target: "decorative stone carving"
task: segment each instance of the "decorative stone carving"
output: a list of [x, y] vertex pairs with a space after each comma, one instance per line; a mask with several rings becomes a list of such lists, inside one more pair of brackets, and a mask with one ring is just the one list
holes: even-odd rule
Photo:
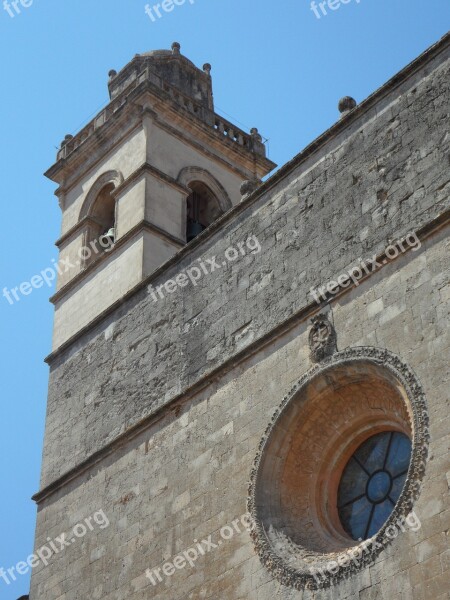
[[61, 141], [60, 147], [62, 148], [69, 142], [73, 139], [73, 135], [69, 134], [67, 134], [62, 142]]
[[338, 104], [338, 109], [342, 116], [344, 116], [357, 106], [357, 103], [355, 99], [349, 96], [344, 96], [346, 97], [341, 98]]
[[259, 154], [261, 154], [265, 153], [265, 147], [263, 141], [263, 139], [257, 128], [252, 128], [250, 131], [251, 139], [251, 143], [253, 151]]
[[310, 353], [311, 360], [314, 362], [320, 362], [326, 357], [332, 355], [337, 349], [336, 344], [337, 340], [335, 330], [325, 314], [319, 314], [312, 319], [313, 326], [310, 331], [309, 337]]
[[[253, 524], [251, 536], [260, 559], [270, 573], [282, 584], [299, 590], [308, 589], [322, 589], [338, 583], [369, 566], [391, 542], [394, 538], [389, 532], [406, 519], [419, 495], [426, 468], [429, 439], [429, 424], [427, 404], [421, 384], [410, 368], [397, 356], [386, 350], [370, 347], [357, 347], [338, 352], [326, 358], [306, 372], [283, 400], [273, 416], [260, 442], [250, 477], [249, 491], [247, 507]], [[302, 391], [308, 398], [308, 392], [317, 380], [317, 376], [322, 376], [322, 383], [334, 369], [348, 370], [351, 379], [361, 363], [367, 365], [370, 373], [373, 369], [383, 370], [402, 391], [399, 397], [403, 398], [409, 415], [413, 447], [407, 478], [399, 499], [389, 518], [372, 538], [355, 544], [350, 540], [339, 547], [332, 544], [328, 550], [323, 548], [319, 552], [311, 542], [315, 534], [313, 522], [304, 543], [295, 538], [290, 531], [286, 531], [275, 521], [271, 524], [266, 521], [270, 511], [267, 503], [271, 497], [270, 482], [263, 481], [264, 465], [269, 465], [270, 474], [279, 459], [279, 454], [274, 459], [270, 453], [274, 439], [278, 454], [277, 434], [285, 437], [289, 434], [279, 425], [288, 410], [297, 410], [298, 403], [302, 401]], [[349, 551], [356, 552], [359, 561], [348, 561]], [[338, 570], [327, 568], [331, 560], [340, 565]], [[278, 497], [280, 491], [277, 487], [274, 498]], [[260, 494], [262, 484], [264, 494]]]
[[243, 201], [249, 197], [261, 184], [261, 181], [257, 180], [247, 180], [243, 181], [240, 188], [241, 196], [241, 201]]
[[259, 133], [258, 129], [256, 128], [252, 128], [250, 132], [253, 139], [259, 142], [262, 142], [262, 137]]

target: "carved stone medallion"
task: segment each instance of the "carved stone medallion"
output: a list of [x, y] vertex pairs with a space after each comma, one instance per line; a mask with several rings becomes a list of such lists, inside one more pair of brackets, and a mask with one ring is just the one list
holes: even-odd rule
[[333, 326], [330, 322], [325, 314], [320, 314], [315, 316], [312, 320], [313, 325], [309, 334], [310, 354], [311, 360], [316, 363], [321, 361], [325, 358], [332, 355], [336, 350], [336, 333]]

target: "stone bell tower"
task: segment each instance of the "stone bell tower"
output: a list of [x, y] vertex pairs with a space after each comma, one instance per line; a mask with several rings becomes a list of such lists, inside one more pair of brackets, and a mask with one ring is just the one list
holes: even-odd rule
[[93, 120], [74, 136], [66, 136], [57, 155], [57, 161], [45, 174], [60, 185], [57, 191], [62, 212], [62, 232], [57, 244], [60, 251], [57, 290], [51, 301], [55, 304], [53, 351], [58, 349], [122, 299], [145, 278], [220, 216], [241, 200], [240, 187], [243, 181], [259, 180], [276, 166], [265, 157], [265, 148], [257, 129], [248, 134], [216, 114], [214, 108], [210, 64], [205, 64], [202, 71], [180, 53], [180, 44], [174, 43], [171, 50], [159, 50], [136, 55], [120, 72], [110, 71], [108, 83], [110, 102]]

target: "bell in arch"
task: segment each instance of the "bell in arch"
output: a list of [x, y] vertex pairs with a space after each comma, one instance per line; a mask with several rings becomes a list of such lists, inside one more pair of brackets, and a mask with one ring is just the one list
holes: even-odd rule
[[102, 247], [107, 247], [113, 245], [115, 241], [115, 229], [116, 228], [112, 227], [101, 236], [100, 235], [99, 241]]

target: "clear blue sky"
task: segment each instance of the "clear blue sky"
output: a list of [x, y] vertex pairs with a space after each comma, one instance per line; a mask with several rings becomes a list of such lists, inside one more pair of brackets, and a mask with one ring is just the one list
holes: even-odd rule
[[[145, 0], [36, 0], [12, 19], [0, 4], [1, 81], [2, 217], [0, 289], [15, 287], [50, 265], [57, 254], [54, 242], [59, 236], [60, 215], [53, 184], [41, 175], [54, 162], [56, 148], [66, 133], [75, 133], [107, 100], [107, 72], [124, 66], [137, 52], [169, 47], [174, 40], [181, 42], [183, 53], [201, 67], [205, 61], [212, 64], [216, 109], [248, 128], [255, 126], [269, 139], [270, 158], [281, 166], [338, 119], [337, 102], [341, 96], [350, 95], [361, 101], [445, 33], [450, 21], [449, 0], [354, 0], [318, 20], [310, 8], [310, 0], [194, 0], [153, 22], [144, 12]], [[38, 488], [44, 424], [48, 370], [42, 359], [49, 353], [52, 323], [51, 290], [47, 287], [36, 290], [13, 305], [0, 296], [2, 356], [1, 365], [2, 416], [1, 421], [0, 567], [7, 568], [28, 557], [33, 547], [35, 507], [30, 498]], [[8, 586], [0, 579], [0, 599], [14, 600], [28, 591], [28, 576], [23, 576], [13, 585]]]

